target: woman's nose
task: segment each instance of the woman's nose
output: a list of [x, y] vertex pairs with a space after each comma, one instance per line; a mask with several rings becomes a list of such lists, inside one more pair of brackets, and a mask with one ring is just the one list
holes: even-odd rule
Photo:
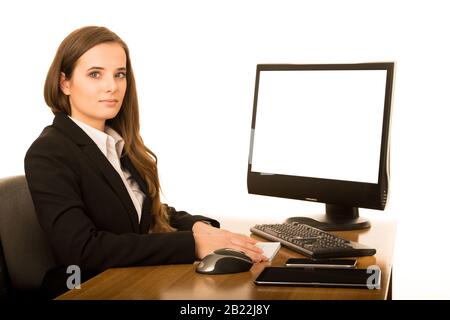
[[114, 76], [108, 76], [104, 78], [104, 87], [106, 92], [113, 92], [117, 90], [117, 85], [116, 80]]

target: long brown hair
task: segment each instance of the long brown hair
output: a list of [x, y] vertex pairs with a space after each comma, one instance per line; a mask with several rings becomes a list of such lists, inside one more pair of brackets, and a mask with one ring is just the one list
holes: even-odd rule
[[157, 167], [157, 157], [150, 149], [146, 147], [140, 135], [140, 127], [138, 101], [134, 76], [132, 69], [128, 47], [124, 41], [114, 33], [105, 27], [87, 26], [74, 31], [65, 38], [60, 45], [48, 72], [44, 88], [44, 97], [47, 104], [55, 115], [59, 111], [71, 116], [69, 97], [64, 94], [60, 88], [60, 76], [62, 71], [65, 75], [66, 79], [70, 79], [73, 71], [79, 58], [87, 51], [97, 45], [104, 43], [118, 43], [126, 52], [127, 88], [121, 108], [115, 118], [107, 120], [105, 124], [116, 130], [124, 139], [124, 150], [139, 173], [146, 181], [148, 188], [148, 192], [152, 199], [151, 212], [145, 213], [154, 215], [152, 232], [166, 232], [177, 230], [169, 225], [168, 206], [160, 202], [160, 186]]

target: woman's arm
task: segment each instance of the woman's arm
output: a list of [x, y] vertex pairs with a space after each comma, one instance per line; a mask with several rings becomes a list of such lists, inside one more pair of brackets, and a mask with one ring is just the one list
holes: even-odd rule
[[192, 215], [184, 211], [177, 211], [175, 208], [168, 206], [169, 212], [169, 219], [170, 225], [174, 227], [179, 230], [192, 230], [194, 223], [201, 221], [206, 221], [216, 228], [220, 228], [220, 223], [216, 220], [206, 217], [199, 215]]
[[111, 267], [148, 265], [176, 263], [192, 263], [195, 259], [195, 244], [192, 231], [190, 230], [173, 233], [138, 234], [134, 233], [116, 234], [106, 230], [99, 230], [86, 213], [80, 188], [80, 178], [76, 163], [70, 150], [61, 145], [60, 141], [55, 141], [51, 139], [38, 139], [29, 149], [25, 158], [25, 171], [30, 191], [35, 207], [38, 219], [49, 240], [57, 261], [65, 265], [78, 265], [82, 270], [101, 271]]

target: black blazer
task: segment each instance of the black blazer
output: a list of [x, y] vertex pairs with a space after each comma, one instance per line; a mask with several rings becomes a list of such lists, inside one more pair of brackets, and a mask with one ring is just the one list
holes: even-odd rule
[[217, 221], [201, 216], [194, 216], [170, 207], [170, 224], [180, 231], [169, 233], [147, 233], [153, 223], [149, 208], [151, 208], [151, 199], [147, 192], [147, 185], [126, 155], [121, 158], [122, 165], [128, 169], [146, 195], [139, 224], [137, 213], [130, 197], [119, 175], [91, 138], [64, 113], [57, 113], [51, 126], [46, 127], [29, 149], [25, 157], [25, 169], [26, 177], [39, 221], [50, 242], [59, 270], [60, 283], [68, 277], [61, 275], [67, 265], [79, 265], [84, 279], [111, 267], [138, 266], [164, 264], [191, 263], [195, 260], [195, 245], [192, 230], [193, 223], [200, 220], [210, 221], [214, 226], [220, 227]]

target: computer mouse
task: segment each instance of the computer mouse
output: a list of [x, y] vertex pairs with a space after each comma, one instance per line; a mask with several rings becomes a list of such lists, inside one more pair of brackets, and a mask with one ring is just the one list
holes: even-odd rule
[[203, 258], [196, 268], [196, 272], [204, 274], [222, 274], [243, 272], [248, 271], [252, 267], [253, 263], [251, 258], [244, 253], [235, 249], [227, 248], [217, 250]]

